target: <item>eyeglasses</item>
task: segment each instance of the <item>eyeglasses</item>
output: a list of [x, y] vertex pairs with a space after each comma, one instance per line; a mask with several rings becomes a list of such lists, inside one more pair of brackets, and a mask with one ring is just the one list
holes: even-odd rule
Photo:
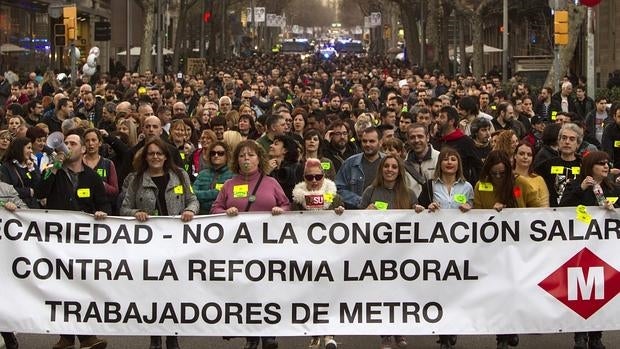
[[323, 179], [324, 175], [322, 174], [310, 175], [312, 174], [306, 174], [308, 175], [304, 175], [305, 180], [310, 181], [319, 181]]
[[343, 136], [347, 135], [347, 132], [332, 132], [332, 134], [331, 132], [332, 136]]
[[164, 155], [164, 153], [162, 152], [149, 152], [148, 151], [147, 156], [152, 157], [163, 157]]
[[225, 151], [210, 151], [209, 154], [211, 157], [217, 156], [216, 155], [220, 157], [223, 157], [225, 155]]
[[603, 161], [596, 162], [595, 165], [605, 166], [609, 165], [609, 162], [606, 160], [601, 160]]
[[497, 172], [491, 172], [490, 175], [496, 178], [500, 178], [504, 177], [505, 173], [505, 171], [501, 171]]

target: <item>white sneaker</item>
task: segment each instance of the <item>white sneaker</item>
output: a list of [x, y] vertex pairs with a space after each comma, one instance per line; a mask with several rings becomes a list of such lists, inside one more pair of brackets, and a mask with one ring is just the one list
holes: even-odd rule
[[325, 349], [336, 349], [337, 347], [337, 342], [335, 341], [333, 336], [325, 336], [324, 339], [325, 345]]

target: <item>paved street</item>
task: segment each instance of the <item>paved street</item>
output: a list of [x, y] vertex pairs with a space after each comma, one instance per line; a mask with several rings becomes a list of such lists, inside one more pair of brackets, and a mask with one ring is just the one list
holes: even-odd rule
[[[522, 335], [519, 349], [535, 349], [558, 348], [572, 349], [572, 334], [556, 334], [552, 335]], [[225, 341], [219, 338], [212, 338], [189, 337], [180, 339], [180, 346], [185, 349], [239, 349], [243, 347], [244, 339], [234, 339], [230, 341]], [[379, 349], [379, 338], [374, 336], [346, 336], [337, 338], [340, 348], [353, 349]], [[31, 335], [19, 334], [20, 349], [50, 349], [58, 337], [50, 335]], [[457, 345], [456, 349], [495, 349], [495, 336], [461, 336]], [[106, 337], [109, 343], [108, 348], [113, 349], [148, 349], [148, 337]], [[435, 344], [436, 337], [428, 336], [409, 337], [409, 349], [437, 349], [439, 345]], [[280, 349], [307, 349], [308, 339], [303, 337], [290, 337], [288, 338], [279, 338]], [[620, 331], [605, 332], [603, 339], [607, 349], [620, 349]]]

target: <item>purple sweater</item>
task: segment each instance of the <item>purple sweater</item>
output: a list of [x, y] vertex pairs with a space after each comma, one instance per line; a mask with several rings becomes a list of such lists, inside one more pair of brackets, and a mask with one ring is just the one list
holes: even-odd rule
[[[225, 182], [218, 195], [211, 209], [211, 213], [224, 213], [229, 207], [237, 207], [240, 212], [244, 212], [248, 202], [248, 197], [252, 194], [260, 176], [260, 172], [257, 171], [247, 176], [243, 175], [236, 175]], [[280, 185], [274, 178], [264, 175], [256, 194], [256, 200], [251, 206], [249, 211], [262, 211], [271, 212], [272, 208], [277, 206], [286, 211], [290, 209], [288, 200]], [[238, 193], [236, 198], [234, 192]], [[247, 188], [242, 187], [247, 184]]]

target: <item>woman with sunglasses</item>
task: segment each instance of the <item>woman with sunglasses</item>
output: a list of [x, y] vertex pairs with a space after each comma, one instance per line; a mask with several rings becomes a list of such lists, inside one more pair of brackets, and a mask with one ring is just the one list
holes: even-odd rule
[[213, 203], [215, 200], [225, 181], [233, 177], [233, 172], [229, 169], [228, 164], [230, 156], [229, 148], [225, 142], [217, 141], [211, 145], [205, 151], [209, 158], [205, 160], [205, 167], [199, 173], [193, 185], [194, 192], [200, 203], [200, 214], [209, 214]]
[[511, 161], [505, 151], [493, 150], [488, 155], [483, 166], [479, 179], [474, 188], [474, 208], [479, 209], [494, 209], [498, 212], [505, 208], [541, 207], [539, 202], [536, 196], [537, 194], [533, 187], [521, 176], [517, 176], [513, 173]]
[[593, 151], [584, 157], [582, 161], [581, 172], [577, 180], [573, 181], [568, 184], [560, 201], [560, 206], [576, 206], [580, 205], [589, 206], [600, 206], [612, 210], [620, 204], [616, 199], [620, 196], [620, 190], [609, 177], [610, 171], [609, 155], [605, 152], [601, 151]]
[[[344, 212], [344, 204], [337, 192], [336, 184], [331, 180], [325, 177], [324, 171], [321, 160], [314, 158], [309, 158], [305, 161], [304, 170], [304, 180], [295, 186], [292, 193], [292, 210], [318, 211], [321, 210], [332, 210], [339, 215]], [[332, 335], [326, 335], [324, 338], [324, 347], [327, 349], [337, 349], [337, 344]], [[319, 349], [321, 342], [321, 336], [313, 336], [309, 345], [310, 349]]]
[[[619, 205], [620, 189], [608, 178], [610, 171], [609, 156], [606, 152], [600, 151], [593, 151], [583, 158], [580, 176], [575, 180], [570, 182], [565, 189], [559, 204], [561, 207], [582, 205], [587, 206], [597, 206], [612, 211]], [[602, 344], [602, 331], [593, 331], [591, 332], [579, 332], [575, 333], [574, 338], [575, 344], [574, 348], [593, 348], [597, 349], [606, 347]]]
[[[488, 155], [483, 166], [479, 179], [474, 188], [474, 209], [493, 209], [499, 212], [505, 208], [539, 207], [540, 203], [536, 197], [537, 193], [529, 183], [521, 176], [517, 176], [513, 173], [511, 161], [504, 150], [493, 150]], [[496, 336], [497, 346], [498, 349], [508, 348], [508, 346], [517, 346], [519, 342], [519, 337], [515, 334], [502, 334]]]

